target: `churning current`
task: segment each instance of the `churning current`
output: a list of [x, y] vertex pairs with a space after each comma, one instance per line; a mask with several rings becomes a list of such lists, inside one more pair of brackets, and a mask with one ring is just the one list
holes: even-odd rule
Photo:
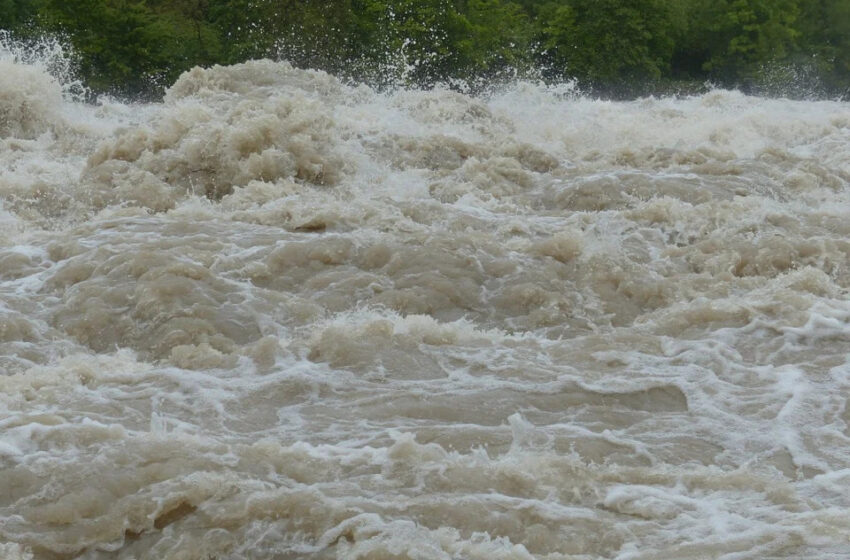
[[42, 64], [0, 57], [0, 558], [7, 559], [195, 559], [592, 560], [847, 558], [850, 550], [850, 104], [755, 98], [732, 91], [624, 102], [597, 101], [557, 87], [520, 83], [486, 96], [405, 89], [384, 93], [270, 60], [187, 72], [169, 89], [162, 103], [138, 105], [106, 100], [95, 106], [76, 101]]

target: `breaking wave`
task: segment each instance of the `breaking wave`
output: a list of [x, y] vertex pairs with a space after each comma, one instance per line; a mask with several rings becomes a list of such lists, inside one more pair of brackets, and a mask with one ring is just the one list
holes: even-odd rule
[[587, 98], [567, 89], [522, 81], [477, 98], [446, 89], [378, 91], [270, 60], [186, 72], [159, 103], [85, 102], [69, 93], [68, 73], [4, 49], [0, 55], [0, 405], [0, 543], [3, 558], [312, 558], [475, 559], [838, 558], [847, 551], [850, 526], [848, 389], [850, 385], [850, 241], [850, 104], [759, 98], [721, 89], [699, 96], [614, 102]]

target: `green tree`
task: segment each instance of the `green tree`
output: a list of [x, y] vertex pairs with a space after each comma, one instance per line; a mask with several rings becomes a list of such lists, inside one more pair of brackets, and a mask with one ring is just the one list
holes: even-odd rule
[[0, 27], [26, 39], [54, 33], [70, 40], [78, 57], [81, 76], [94, 90], [154, 96], [192, 65], [229, 64], [260, 57], [285, 58], [300, 66], [324, 69], [335, 74], [376, 85], [405, 83], [426, 86], [455, 78], [492, 78], [529, 67], [543, 67], [545, 76], [555, 79], [573, 77], [598, 92], [624, 96], [663, 90], [676, 83], [703, 83], [708, 77], [721, 85], [759, 88], [759, 84], [779, 76], [817, 76], [830, 92], [850, 92], [850, 0], [0, 0]]
[[252, 58], [259, 58], [268, 55], [275, 41], [267, 25], [267, 19], [270, 14], [265, 9], [267, 3], [261, 3], [254, 0], [210, 0], [207, 12], [210, 24], [215, 28], [221, 43], [221, 48], [219, 62], [230, 64]]
[[37, 12], [37, 4], [31, 0], [0, 0], [0, 29], [11, 31], [16, 31], [33, 20]]
[[[97, 91], [108, 91], [124, 95], [154, 96], [172, 82], [180, 72], [198, 63], [209, 59], [208, 44], [214, 41], [208, 30], [200, 27], [172, 7], [157, 12], [157, 5], [139, 0], [46, 0], [39, 12], [40, 21], [47, 30], [60, 32], [69, 36], [80, 59], [80, 70], [89, 85]], [[209, 37], [207, 44], [203, 42], [203, 36]]]
[[463, 44], [468, 43], [469, 68], [461, 69], [469, 73], [491, 75], [508, 70], [523, 71], [533, 65], [533, 56], [532, 47], [534, 35], [534, 27], [528, 15], [520, 4], [499, 0], [469, 0], [465, 12], [470, 25], [469, 39], [460, 39]]
[[835, 92], [850, 93], [850, 3], [845, 0], [813, 0], [802, 3], [797, 27], [800, 32], [799, 42], [801, 46], [801, 53], [797, 56], [800, 63], [813, 65], [827, 88]]
[[543, 44], [549, 64], [568, 75], [605, 90], [623, 92], [655, 82], [668, 73], [674, 48], [672, 14], [667, 3], [662, 0], [570, 0], [565, 2], [550, 3], [542, 8], [540, 14], [545, 20], [542, 29]]
[[180, 44], [169, 44], [169, 50], [182, 57], [181, 71], [187, 66], [210, 63], [221, 59], [220, 31], [211, 24], [211, 0], [157, 0], [146, 2], [157, 13], [156, 24], [164, 30], [170, 31], [172, 37], [179, 40]]
[[794, 28], [800, 11], [797, 0], [705, 0], [694, 14], [702, 20], [696, 39], [706, 45], [708, 52], [703, 68], [713, 76], [727, 82], [750, 82], [756, 79], [760, 70], [765, 65], [786, 62], [797, 49], [796, 43], [800, 33]]
[[386, 35], [389, 39], [388, 44], [389, 52], [402, 54], [406, 66], [406, 77], [415, 84], [428, 85], [456, 76], [459, 69], [470, 67], [472, 56], [472, 27], [468, 20], [450, 0], [394, 0], [387, 3], [388, 13]]

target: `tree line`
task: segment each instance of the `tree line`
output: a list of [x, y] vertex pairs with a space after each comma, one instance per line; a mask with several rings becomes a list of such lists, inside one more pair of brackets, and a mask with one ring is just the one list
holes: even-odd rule
[[555, 81], [574, 79], [585, 90], [611, 97], [698, 90], [707, 83], [764, 94], [846, 96], [850, 91], [850, 0], [0, 0], [0, 26], [22, 42], [47, 35], [61, 37], [73, 45], [80, 75], [93, 91], [132, 96], [156, 97], [184, 71], [196, 65], [229, 64], [255, 58], [286, 59], [300, 66], [322, 69], [343, 77], [379, 86], [403, 84], [427, 87], [437, 83], [464, 84], [468, 87], [516, 77]]

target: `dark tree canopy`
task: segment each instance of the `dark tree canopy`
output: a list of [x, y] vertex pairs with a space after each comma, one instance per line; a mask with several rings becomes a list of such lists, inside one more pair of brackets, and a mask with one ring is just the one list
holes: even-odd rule
[[462, 79], [472, 83], [519, 75], [553, 80], [576, 79], [584, 87], [604, 95], [627, 96], [664, 91], [697, 89], [705, 82], [763, 92], [778, 81], [796, 81], [797, 90], [844, 96], [850, 87], [850, 1], [841, 0], [0, 0], [0, 27], [25, 40], [44, 35], [60, 35], [73, 43], [81, 76], [93, 90], [129, 95], [156, 96], [182, 72], [195, 65], [226, 64], [262, 57], [285, 58], [298, 65], [324, 69], [343, 77], [378, 85], [406, 83], [425, 86]]

